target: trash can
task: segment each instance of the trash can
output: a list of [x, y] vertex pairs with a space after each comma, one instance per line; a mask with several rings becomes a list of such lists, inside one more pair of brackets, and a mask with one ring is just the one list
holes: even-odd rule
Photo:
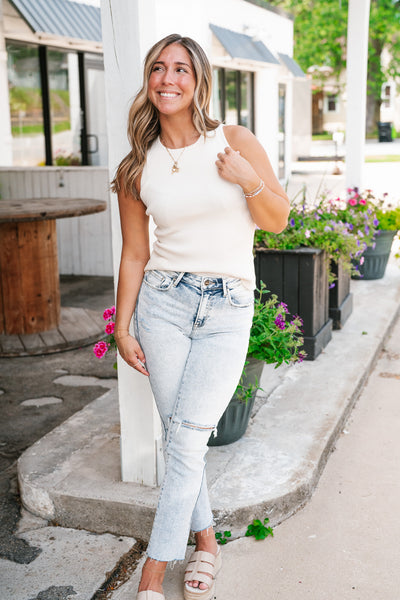
[[392, 142], [392, 123], [390, 122], [380, 122], [380, 121], [376, 124], [378, 124], [378, 130], [379, 142]]

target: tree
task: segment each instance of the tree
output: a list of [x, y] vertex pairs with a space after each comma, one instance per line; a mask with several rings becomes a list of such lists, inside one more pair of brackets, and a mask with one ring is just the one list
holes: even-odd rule
[[[314, 65], [331, 67], [332, 71], [331, 75], [338, 81], [342, 72], [346, 67], [346, 48], [347, 26], [348, 0], [269, 0], [268, 4], [276, 6], [286, 10], [294, 15], [294, 56], [304, 71]], [[367, 114], [367, 131], [373, 131], [380, 117], [381, 93], [383, 83], [389, 78], [395, 79], [400, 71], [400, 0], [371, 0], [369, 36]]]

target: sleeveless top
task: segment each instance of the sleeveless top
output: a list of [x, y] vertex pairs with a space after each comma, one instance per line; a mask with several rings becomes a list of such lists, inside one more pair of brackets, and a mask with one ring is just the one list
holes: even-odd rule
[[158, 137], [149, 148], [141, 179], [141, 198], [146, 207], [146, 214], [152, 216], [156, 226], [155, 233], [156, 238], [150, 259], [144, 270], [168, 270], [235, 278], [239, 278], [248, 289], [255, 289], [253, 253], [253, 242], [255, 227], [241, 187], [221, 178], [216, 168], [217, 153], [222, 152], [228, 144], [221, 123], [216, 130], [207, 133], [206, 140], [202, 134], [194, 144], [187, 146], [179, 159], [182, 149], [170, 149], [171, 154], [178, 160], [179, 172], [171, 173], [173, 161]]

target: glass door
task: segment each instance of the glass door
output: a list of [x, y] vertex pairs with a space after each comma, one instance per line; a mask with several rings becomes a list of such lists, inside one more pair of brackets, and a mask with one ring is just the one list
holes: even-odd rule
[[94, 166], [107, 166], [108, 162], [107, 132], [106, 125], [105, 89], [104, 74], [104, 67], [102, 57], [94, 54], [85, 54], [84, 62], [85, 78], [86, 114], [86, 124], [87, 130], [86, 134], [87, 142], [88, 164]]

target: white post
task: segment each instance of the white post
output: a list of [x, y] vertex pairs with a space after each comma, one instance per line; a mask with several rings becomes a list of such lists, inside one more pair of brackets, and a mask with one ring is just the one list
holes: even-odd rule
[[347, 100], [346, 125], [346, 188], [358, 187], [362, 189], [363, 181], [366, 117], [367, 70], [368, 60], [368, 41], [370, 0], [349, 0], [348, 17], [347, 50], [347, 82], [346, 86]]
[[5, 166], [12, 166], [12, 146], [11, 123], [10, 111], [9, 104], [7, 62], [7, 55], [4, 35], [3, 20], [3, 9], [2, 0], [0, 0], [0, 113], [1, 117], [0, 122], [0, 138], [1, 142], [0, 147], [0, 165]]
[[[141, 86], [143, 60], [147, 50], [155, 40], [155, 0], [101, 0], [101, 7], [103, 47], [104, 51], [106, 106], [110, 173], [113, 174], [118, 163], [129, 150], [126, 133], [128, 111], [131, 100]], [[157, 464], [162, 451], [158, 450], [160, 437], [160, 424], [147, 378], [139, 374], [120, 359], [118, 359], [118, 381], [121, 427], [121, 460], [123, 481], [131, 481], [151, 485], [159, 484], [160, 474]], [[117, 198], [113, 193], [111, 200], [112, 238], [115, 281], [117, 281], [121, 249], [121, 237]]]

